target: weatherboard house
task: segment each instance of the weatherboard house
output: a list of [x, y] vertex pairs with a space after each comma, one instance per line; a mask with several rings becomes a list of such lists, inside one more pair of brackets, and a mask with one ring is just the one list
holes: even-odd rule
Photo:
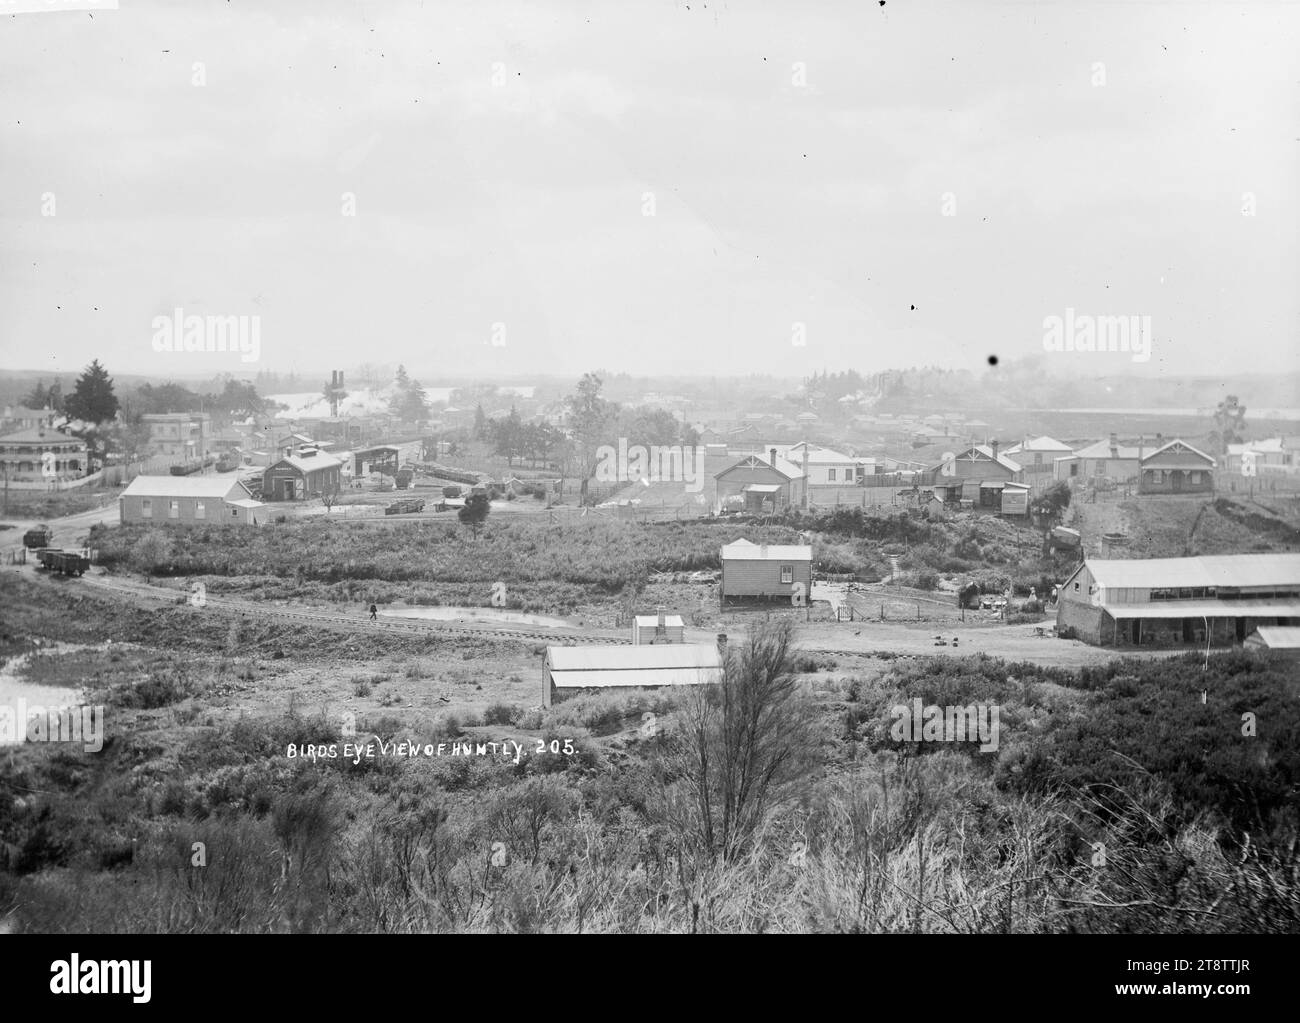
[[228, 476], [136, 476], [119, 497], [120, 523], [216, 524], [257, 525], [263, 520], [264, 504], [253, 499], [243, 483]]
[[812, 549], [810, 545], [760, 545], [741, 539], [720, 548], [721, 570], [720, 601], [724, 602], [730, 598], [752, 599], [758, 597], [789, 600], [798, 593], [801, 605], [808, 600], [811, 588]]
[[1300, 625], [1300, 552], [1121, 560], [1086, 559], [1058, 590], [1057, 633], [1099, 645], [1243, 643], [1251, 631], [1260, 627]]
[[303, 500], [311, 497], [339, 492], [342, 485], [342, 462], [328, 455], [304, 452], [296, 456], [285, 457], [275, 462], [264, 471], [262, 494], [267, 501]]

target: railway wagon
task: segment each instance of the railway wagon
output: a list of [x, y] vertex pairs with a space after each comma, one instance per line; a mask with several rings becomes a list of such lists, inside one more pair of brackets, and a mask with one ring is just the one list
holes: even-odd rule
[[36, 555], [40, 563], [41, 567], [62, 575], [72, 575], [81, 576], [90, 566], [90, 558], [82, 551], [41, 548], [36, 551]]
[[24, 546], [29, 549], [37, 549], [47, 547], [53, 536], [53, 531], [48, 525], [40, 524], [25, 532], [23, 540]]

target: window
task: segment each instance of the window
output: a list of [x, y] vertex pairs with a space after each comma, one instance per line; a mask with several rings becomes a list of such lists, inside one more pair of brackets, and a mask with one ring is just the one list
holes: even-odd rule
[[1077, 477], [1078, 473], [1078, 462], [1072, 462], [1070, 466], [1070, 477]]
[[1191, 479], [1189, 480], [1193, 484], [1201, 484], [1201, 471], [1192, 471], [1190, 474]]
[[232, 517], [237, 517], [238, 515], [238, 509], [233, 508], [232, 507], [231, 512]]
[[153, 512], [151, 499], [142, 499], [141, 508], [142, 517], [147, 518], [152, 518]]
[[1042, 453], [1035, 453], [1034, 458], [1034, 462], [1035, 466], [1041, 466], [1043, 463], [1043, 457]]
[[828, 482], [836, 482], [836, 469], [832, 468], [828, 468]]
[[1104, 459], [1100, 459], [1095, 462], [1095, 475], [1105, 475], [1106, 466], [1106, 462]]
[[178, 500], [173, 499], [169, 501], [169, 518], [179, 518], [179, 514], [180, 508]]
[[793, 566], [787, 565], [783, 565], [780, 569], [781, 582], [784, 584], [789, 584], [793, 582]]
[[195, 519], [206, 519], [206, 509], [204, 501], [196, 501], [195, 510]]

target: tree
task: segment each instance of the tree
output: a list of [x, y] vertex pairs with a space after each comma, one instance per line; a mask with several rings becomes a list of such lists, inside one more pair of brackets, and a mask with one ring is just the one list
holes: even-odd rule
[[475, 440], [481, 441], [485, 439], [487, 428], [487, 421], [481, 402], [476, 406], [473, 429], [473, 435]]
[[571, 428], [574, 440], [574, 454], [581, 483], [580, 503], [586, 504], [588, 483], [594, 471], [597, 448], [603, 440], [610, 420], [617, 412], [617, 406], [600, 397], [602, 381], [598, 375], [586, 372], [578, 383], [575, 393], [564, 399], [570, 415]]
[[259, 395], [254, 385], [249, 382], [243, 382], [231, 379], [226, 381], [223, 390], [217, 400], [222, 411], [237, 419], [245, 419], [265, 414], [267, 401]]
[[520, 457], [522, 452], [523, 428], [520, 418], [516, 409], [512, 406], [509, 416], [497, 425], [495, 450], [497, 454], [507, 457], [509, 466], [513, 465], [514, 457]]
[[135, 565], [145, 572], [147, 580], [151, 581], [153, 575], [169, 562], [172, 552], [172, 545], [169, 537], [155, 529], [150, 529], [132, 546], [131, 557]]
[[741, 648], [725, 657], [719, 685], [690, 686], [679, 714], [680, 725], [667, 740], [656, 768], [662, 787], [665, 821], [698, 860], [732, 862], [747, 851], [776, 811], [796, 799], [805, 789], [817, 765], [810, 752], [818, 744], [812, 709], [792, 670], [793, 625], [787, 620], [754, 628]]
[[1043, 535], [1043, 554], [1047, 555], [1050, 545], [1050, 535], [1052, 528], [1060, 522], [1071, 501], [1072, 492], [1067, 482], [1059, 481], [1040, 494], [1033, 504], [1032, 509], [1033, 514]]
[[157, 386], [147, 383], [140, 385], [135, 391], [135, 400], [141, 413], [157, 413], [188, 412], [197, 410], [201, 402], [200, 396], [179, 384], [169, 381]]
[[1213, 416], [1214, 428], [1212, 435], [1218, 454], [1227, 454], [1228, 444], [1238, 444], [1243, 442], [1246, 408], [1235, 395], [1229, 395], [1217, 405]]
[[466, 504], [458, 511], [458, 520], [463, 524], [471, 526], [476, 538], [480, 527], [486, 520], [490, 511], [490, 501], [486, 493], [471, 493], [466, 499]]
[[137, 401], [129, 398], [121, 403], [118, 418], [114, 426], [111, 437], [113, 448], [122, 454], [128, 463], [135, 461], [148, 450], [150, 439], [150, 431], [148, 425], [143, 422], [143, 413]]
[[59, 383], [57, 379], [48, 389], [38, 380], [33, 389], [22, 399], [22, 403], [25, 407], [33, 409], [48, 409], [58, 412], [63, 411], [63, 397]]
[[72, 418], [95, 424], [99, 424], [114, 419], [118, 411], [119, 403], [114, 393], [113, 382], [96, 358], [78, 379], [73, 392], [64, 400], [64, 411]]

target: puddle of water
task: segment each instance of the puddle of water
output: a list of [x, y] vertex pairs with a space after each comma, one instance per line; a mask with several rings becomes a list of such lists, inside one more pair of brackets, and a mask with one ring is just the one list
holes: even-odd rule
[[432, 606], [395, 609], [378, 612], [383, 617], [410, 618], [440, 621], [500, 624], [521, 624], [555, 628], [573, 627], [571, 622], [564, 619], [495, 608], [447, 606]]
[[[11, 658], [0, 665], [0, 707], [11, 711], [16, 721], [19, 714], [21, 698], [29, 710], [42, 706], [48, 711], [61, 711], [67, 708], [81, 706], [85, 701], [84, 687], [52, 686], [29, 682], [21, 675], [34, 654], [68, 653], [84, 650], [105, 650], [109, 647], [87, 644], [49, 643], [43, 645], [36, 651]], [[8, 740], [0, 730], [0, 746], [24, 742], [25, 724], [16, 729], [17, 734]]]

